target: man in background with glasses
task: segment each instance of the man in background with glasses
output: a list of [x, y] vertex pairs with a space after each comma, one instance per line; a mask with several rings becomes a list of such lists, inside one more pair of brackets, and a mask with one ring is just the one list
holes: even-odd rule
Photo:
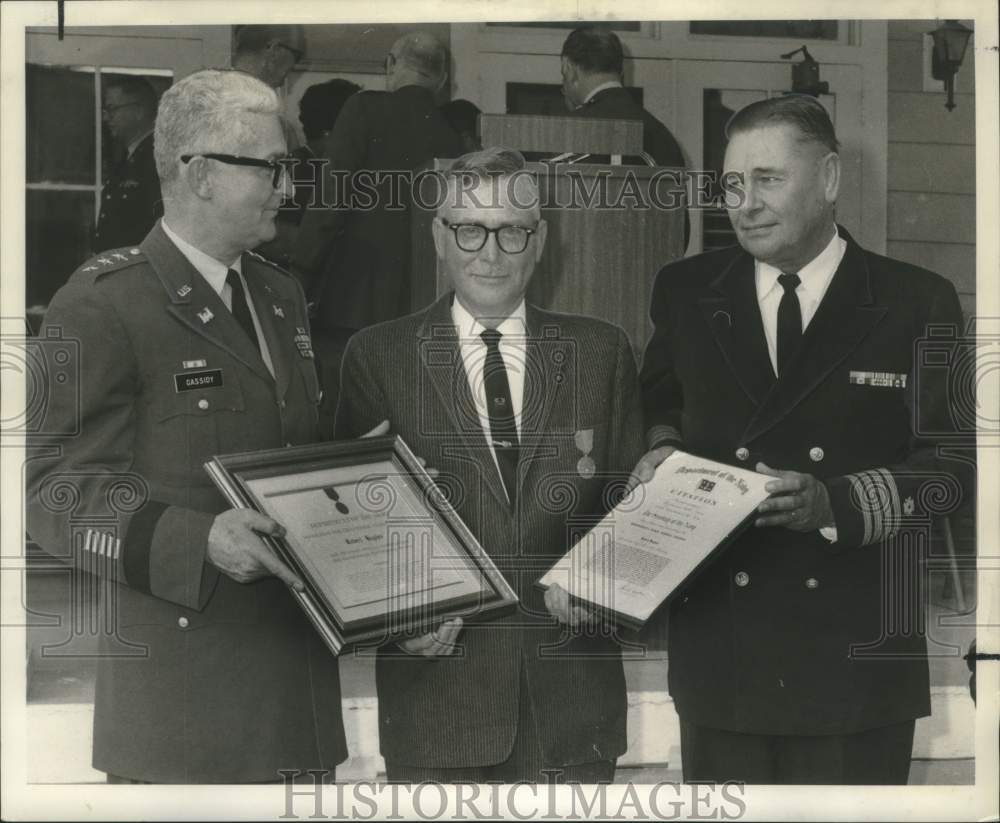
[[[108, 773], [109, 782], [220, 783], [280, 781], [279, 769], [332, 769], [346, 757], [337, 662], [320, 640], [288, 590], [302, 585], [261, 540], [259, 534], [280, 534], [282, 526], [250, 510], [230, 510], [202, 467], [211, 456], [316, 441], [318, 392], [303, 293], [296, 279], [247, 251], [274, 237], [276, 211], [288, 185], [280, 160], [287, 153], [275, 91], [243, 72], [202, 71], [182, 79], [163, 95], [155, 124], [156, 161], [164, 196], [164, 216], [140, 244], [103, 252], [76, 271], [50, 304], [42, 334], [78, 341], [83, 377], [73, 392], [52, 390], [48, 415], [58, 431], [78, 431], [77, 436], [50, 443], [29, 463], [27, 483], [28, 532], [43, 548], [99, 578], [103, 611], [115, 619], [102, 639], [95, 702], [93, 767]], [[77, 502], [70, 512], [55, 504], [62, 488]]]
[[626, 690], [618, 642], [610, 629], [569, 601], [566, 592], [554, 586], [544, 593], [532, 585], [614, 502], [643, 446], [636, 367], [629, 341], [621, 329], [597, 319], [544, 311], [525, 302], [525, 295], [545, 244], [548, 224], [541, 218], [537, 185], [517, 151], [495, 148], [459, 157], [446, 178], [446, 190], [432, 228], [439, 262], [454, 291], [421, 312], [359, 331], [346, 349], [336, 424], [337, 437], [355, 437], [382, 420], [439, 471], [438, 483], [521, 599], [517, 613], [484, 622], [449, 619], [431, 633], [381, 647], [376, 667], [381, 747], [390, 781], [488, 782], [611, 781], [617, 759], [626, 749]]
[[139, 243], [163, 212], [160, 185], [154, 158], [153, 129], [157, 106], [157, 94], [147, 79], [133, 75], [119, 75], [110, 80], [103, 91], [103, 117], [107, 132], [114, 142], [102, 153], [107, 160], [107, 174], [103, 184], [100, 211], [94, 234], [93, 250], [99, 250]]

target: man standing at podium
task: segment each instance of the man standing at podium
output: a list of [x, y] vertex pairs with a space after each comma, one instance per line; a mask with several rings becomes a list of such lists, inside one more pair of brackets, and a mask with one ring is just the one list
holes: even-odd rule
[[793, 95], [756, 102], [736, 113], [728, 124], [724, 169], [736, 186], [727, 205], [740, 245], [673, 263], [660, 272], [653, 291], [651, 314], [655, 329], [641, 368], [649, 453], [636, 470], [642, 478], [675, 448], [773, 476], [756, 521], [671, 604], [668, 681], [680, 721], [684, 780], [822, 784], [906, 784], [916, 719], [930, 713], [922, 601], [926, 593], [919, 569], [922, 531], [932, 515], [958, 506], [959, 486], [937, 461], [935, 437], [950, 430], [944, 369], [916, 372], [915, 347], [937, 325], [955, 332], [963, 319], [953, 285], [932, 272], [863, 250], [834, 218], [841, 171], [835, 130], [823, 105], [813, 97]]
[[532, 584], [611, 506], [643, 448], [638, 390], [631, 347], [623, 330], [595, 318], [542, 311], [523, 299], [545, 244], [547, 223], [540, 217], [537, 184], [524, 170], [524, 158], [513, 150], [494, 148], [460, 157], [448, 177], [448, 196], [434, 219], [433, 237], [440, 265], [454, 290], [423, 311], [361, 331], [351, 339], [344, 357], [343, 383], [336, 423], [338, 437], [352, 437], [371, 429], [370, 420], [390, 419], [392, 430], [440, 471], [438, 483], [521, 599], [518, 612], [486, 621], [449, 620], [430, 633], [381, 647], [376, 668], [381, 748], [390, 781], [606, 782], [612, 780], [616, 759], [626, 750], [626, 691], [619, 645], [555, 586], [543, 593]]
[[684, 168], [685, 164], [683, 153], [678, 143], [666, 126], [635, 101], [630, 92], [623, 87], [624, 55], [621, 42], [614, 32], [600, 27], [587, 27], [574, 30], [564, 42], [561, 55], [562, 93], [573, 116], [608, 119], [641, 120], [643, 124], [643, 150], [653, 165]]

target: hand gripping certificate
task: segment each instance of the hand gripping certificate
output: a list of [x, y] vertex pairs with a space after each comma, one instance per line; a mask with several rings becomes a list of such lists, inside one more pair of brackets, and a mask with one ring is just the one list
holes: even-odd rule
[[676, 451], [658, 467], [652, 480], [636, 488], [537, 582], [542, 588], [557, 583], [575, 597], [613, 614], [621, 624], [639, 629], [659, 606], [705, 562], [751, 521], [759, 504], [770, 495], [763, 489], [772, 477]]

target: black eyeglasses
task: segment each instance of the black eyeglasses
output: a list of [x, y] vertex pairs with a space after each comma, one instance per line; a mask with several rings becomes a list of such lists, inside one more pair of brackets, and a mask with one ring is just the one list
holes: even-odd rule
[[444, 218], [440, 218], [442, 224], [453, 231], [457, 245], [460, 249], [467, 252], [478, 252], [484, 247], [490, 234], [495, 234], [499, 248], [507, 254], [518, 254], [524, 252], [532, 235], [536, 233], [538, 227], [529, 227], [514, 225], [505, 225], [494, 228], [490, 228], [478, 223], [452, 223]]
[[115, 105], [106, 105], [102, 107], [102, 114], [109, 116], [118, 110], [124, 108], [134, 106], [139, 104], [139, 101], [131, 101]]
[[278, 189], [286, 170], [282, 160], [267, 160], [234, 155], [215, 153], [199, 153], [197, 154], [186, 154], [179, 157], [182, 162], [187, 163], [195, 157], [202, 157], [231, 165], [266, 168], [272, 171], [272, 188]]

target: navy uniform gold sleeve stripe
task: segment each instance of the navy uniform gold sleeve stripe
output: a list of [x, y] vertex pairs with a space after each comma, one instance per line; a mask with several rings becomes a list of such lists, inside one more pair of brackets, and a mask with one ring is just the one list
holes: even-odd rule
[[651, 450], [662, 447], [667, 446], [681, 447], [682, 443], [681, 435], [678, 429], [673, 426], [664, 424], [657, 424], [649, 428], [646, 435], [646, 439], [647, 449]]
[[132, 516], [126, 535], [123, 563], [123, 568], [128, 585], [142, 592], [150, 593], [150, 553], [157, 524], [167, 508], [166, 504], [150, 501]]
[[879, 542], [892, 535], [898, 530], [904, 514], [896, 478], [887, 468], [875, 468], [831, 479], [826, 482], [834, 512], [838, 538], [837, 543], [846, 546], [864, 546]]

